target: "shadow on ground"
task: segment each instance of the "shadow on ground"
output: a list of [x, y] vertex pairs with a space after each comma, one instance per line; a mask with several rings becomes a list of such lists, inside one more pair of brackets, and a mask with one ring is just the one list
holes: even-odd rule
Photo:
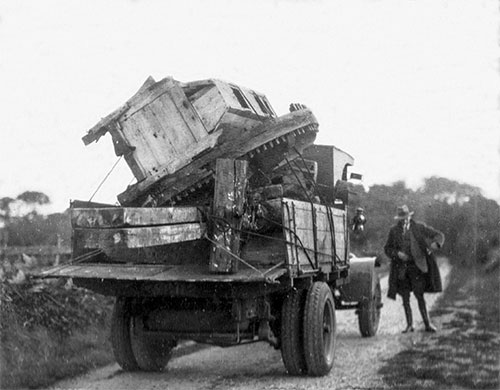
[[431, 314], [440, 331], [431, 335], [425, 334], [413, 345], [389, 359], [379, 372], [387, 386], [400, 389], [432, 389], [436, 388], [471, 389], [498, 389], [500, 370], [500, 311], [499, 270], [487, 273], [479, 269], [457, 267], [452, 268], [449, 286], [440, 299]]

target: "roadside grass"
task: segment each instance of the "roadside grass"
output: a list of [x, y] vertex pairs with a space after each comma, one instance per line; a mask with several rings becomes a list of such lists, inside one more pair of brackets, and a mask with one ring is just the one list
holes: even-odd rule
[[111, 300], [84, 290], [59, 286], [46, 286], [41, 292], [29, 284], [10, 286], [2, 283], [0, 310], [0, 332], [1, 340], [0, 363], [0, 389], [36, 388], [50, 385], [61, 379], [75, 376], [94, 368], [108, 364], [114, 360], [108, 336], [111, 307]]
[[379, 372], [382, 376], [385, 383], [392, 388], [407, 389], [500, 389], [500, 296], [499, 269], [487, 273], [479, 268], [469, 268], [454, 266], [451, 272], [449, 285], [431, 313], [434, 322], [440, 330], [435, 334], [422, 333], [422, 337], [409, 348], [390, 358]]

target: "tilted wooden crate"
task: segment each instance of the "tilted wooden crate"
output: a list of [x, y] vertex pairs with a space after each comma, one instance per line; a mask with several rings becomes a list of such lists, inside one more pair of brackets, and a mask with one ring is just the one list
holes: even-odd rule
[[215, 145], [222, 129], [252, 129], [271, 117], [275, 117], [275, 113], [266, 97], [258, 92], [219, 80], [206, 80], [187, 83], [181, 83], [171, 78], [165, 78], [157, 83], [150, 77], [133, 97], [124, 105], [103, 119], [83, 137], [85, 145], [96, 141], [108, 131], [111, 135], [116, 155], [123, 155], [137, 180], [141, 181], [153, 175], [171, 174], [187, 164], [197, 155]]

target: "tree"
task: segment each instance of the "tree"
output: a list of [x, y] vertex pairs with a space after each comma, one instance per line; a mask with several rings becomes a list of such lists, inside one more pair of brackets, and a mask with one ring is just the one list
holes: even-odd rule
[[25, 191], [14, 199], [7, 197], [0, 199], [0, 209], [7, 213], [9, 217], [4, 230], [7, 232], [9, 239], [9, 245], [14, 246], [56, 245], [58, 236], [64, 241], [70, 241], [71, 229], [69, 221], [69, 217], [67, 213], [59, 213], [47, 215], [40, 214], [38, 208], [51, 202], [46, 194], [36, 191]]
[[51, 203], [49, 197], [45, 194], [41, 192], [33, 191], [26, 191], [21, 194], [17, 196], [17, 199], [29, 204], [34, 204], [43, 205]]

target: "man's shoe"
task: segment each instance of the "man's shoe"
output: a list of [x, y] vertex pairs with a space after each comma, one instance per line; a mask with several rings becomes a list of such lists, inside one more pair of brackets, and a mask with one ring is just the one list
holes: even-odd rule
[[437, 332], [437, 329], [433, 324], [429, 323], [430, 324], [426, 324], [425, 329], [426, 332], [435, 333]]
[[408, 325], [402, 332], [403, 334], [406, 333], [410, 332], [414, 332], [414, 327], [412, 325]]

